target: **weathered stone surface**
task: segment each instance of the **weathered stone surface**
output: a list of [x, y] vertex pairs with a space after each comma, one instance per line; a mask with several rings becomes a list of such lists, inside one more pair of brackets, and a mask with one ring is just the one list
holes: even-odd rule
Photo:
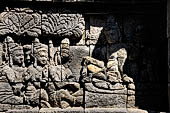
[[6, 111], [11, 109], [11, 105], [9, 104], [0, 104], [0, 112]]
[[129, 96], [127, 98], [127, 108], [134, 108], [135, 106], [135, 96], [133, 95]]
[[116, 108], [126, 108], [126, 101], [127, 97], [126, 95], [116, 94], [105, 94], [99, 93], [85, 92], [85, 107], [88, 108], [92, 108], [96, 107], [103, 108], [111, 108], [109, 107]]
[[[6, 11], [1, 13], [0, 28], [0, 36], [6, 37], [0, 45], [0, 105], [8, 107], [10, 113], [30, 112], [34, 113], [38, 112], [47, 113], [55, 112], [68, 113], [83, 113], [85, 112], [90, 113], [94, 111], [93, 109], [84, 110], [83, 107], [87, 108], [119, 108], [134, 107], [135, 100], [134, 96], [135, 90], [133, 79], [124, 74], [123, 68], [127, 55], [126, 44], [121, 43], [121, 39], [117, 22], [113, 16], [103, 16], [101, 21], [99, 21], [104, 23], [99, 23], [91, 18], [90, 23], [90, 38], [85, 37], [85, 21], [83, 15], [80, 13], [66, 11], [60, 12], [56, 9], [48, 11], [43, 10], [43, 12], [35, 11], [29, 9], [19, 8], [14, 8], [8, 9], [7, 7]], [[101, 111], [98, 109], [94, 112], [111, 112], [109, 113], [120, 112], [116, 109], [102, 109]], [[90, 39], [90, 44], [96, 44], [88, 46], [84, 45], [84, 41], [88, 41]], [[24, 37], [30, 36], [29, 41], [25, 40], [19, 37]], [[2, 108], [1, 111], [6, 111], [7, 109]], [[37, 108], [37, 110], [30, 110], [33, 108]], [[123, 108], [121, 112], [126, 112]]]
[[85, 111], [85, 113], [128, 113], [127, 109], [125, 108], [86, 108]]
[[87, 23], [89, 29], [87, 30], [86, 31], [86, 44], [89, 45], [101, 44], [101, 45], [106, 43], [106, 41], [104, 39], [104, 34], [102, 33], [103, 29], [103, 28], [106, 24], [106, 18], [107, 17], [103, 16], [99, 15], [101, 16], [90, 16], [89, 23]]
[[[50, 82], [52, 83], [48, 83], [47, 91], [49, 99], [49, 103], [51, 106], [52, 107], [59, 107], [65, 109], [65, 108], [74, 107], [82, 107], [83, 105], [83, 90], [80, 85], [79, 83], [75, 82]], [[43, 108], [47, 108], [49, 107], [45, 107]]]
[[16, 96], [12, 89], [11, 85], [10, 84], [5, 82], [1, 82], [0, 85], [1, 85], [0, 90], [1, 91], [0, 95], [1, 99], [0, 97], [0, 102], [3, 104], [23, 104], [24, 100], [24, 98], [19, 96]]
[[128, 95], [135, 95], [135, 90], [128, 90]]
[[[9, 0], [3, 0], [5, 4], [1, 3], [0, 26], [0, 105], [2, 105], [2, 111], [9, 109], [31, 109], [35, 107], [39, 108], [47, 108], [64, 108], [59, 111], [69, 112], [65, 108], [74, 107], [79, 107], [84, 105], [82, 98], [85, 99], [86, 93], [96, 96], [96, 102], [89, 104], [102, 107], [111, 107], [112, 102], [117, 102], [120, 96], [120, 107], [122, 101], [126, 100], [126, 107], [134, 107], [136, 101], [140, 108], [147, 108], [147, 106], [158, 109], [165, 108], [167, 100], [167, 78], [160, 75], [167, 75], [166, 66], [167, 61], [166, 59], [167, 55], [163, 52], [167, 50], [166, 42], [168, 41], [164, 37], [165, 25], [161, 22], [165, 15], [159, 15], [161, 11], [155, 10], [155, 7], [162, 7], [164, 2], [160, 3], [160, 0], [151, 0], [155, 5], [148, 8], [157, 13], [150, 14], [143, 6], [147, 8], [148, 4], [139, 4], [147, 2], [137, 2], [141, 7], [137, 8], [133, 3], [126, 0], [120, 2], [113, 1], [120, 4], [111, 6], [106, 0], [108, 7], [100, 3], [93, 4], [83, 3], [52, 3], [57, 1], [62, 2], [77, 2], [83, 0], [18, 0], [21, 1], [33, 1], [27, 4], [29, 2], [17, 2], [18, 4], [9, 5], [13, 8], [8, 8]], [[126, 13], [126, 8], [129, 8], [129, 3], [138, 10], [133, 10], [133, 13]], [[88, 112], [114, 112], [106, 109], [102, 111], [96, 109]], [[89, 57], [85, 65], [82, 63], [84, 57]], [[9, 38], [4, 41], [5, 36], [12, 36], [13, 39]], [[25, 8], [15, 8], [16, 7], [29, 7], [33, 9]], [[52, 1], [50, 2], [34, 2], [36, 1]], [[104, 105], [108, 100], [109, 106]], [[101, 14], [94, 12], [104, 11]], [[128, 5], [120, 5], [125, 2]], [[94, 7], [87, 8], [89, 5]], [[137, 14], [140, 9], [140, 15]], [[124, 95], [127, 98], [123, 100]], [[39, 37], [35, 40], [32, 38]], [[69, 9], [66, 12], [65, 8]], [[129, 9], [135, 9], [131, 7]], [[87, 45], [85, 45], [85, 40]]]
[[23, 36], [25, 35], [37, 37], [40, 35], [41, 35], [41, 15], [37, 13], [32, 13], [32, 14], [25, 12], [20, 12], [10, 11], [8, 12], [4, 12], [0, 14], [1, 19], [0, 22], [0, 35], [4, 35], [12, 33], [17, 35], [19, 36]]
[[70, 59], [72, 59], [68, 62], [68, 66], [70, 67], [67, 67], [71, 70], [72, 74], [68, 80], [71, 81], [79, 81], [80, 75], [80, 74], [82, 67], [81, 65], [83, 57], [88, 56], [89, 56], [89, 47], [85, 46], [71, 46], [70, 49]]
[[[104, 62], [102, 61], [100, 61], [88, 56], [86, 56], [86, 58], [85, 56], [83, 60], [85, 60], [84, 64], [85, 63], [90, 64], [93, 64], [99, 67], [100, 68], [104, 68]], [[95, 67], [89, 66], [93, 68]], [[96, 68], [97, 68], [97, 67], [96, 66]], [[94, 70], [95, 70], [95, 69], [94, 68]]]
[[5, 113], [39, 113], [39, 109], [24, 109], [20, 110], [10, 110]]
[[85, 86], [84, 87], [86, 91], [91, 92], [98, 93], [109, 94], [107, 95], [112, 94], [121, 94], [126, 95], [127, 93], [127, 89], [125, 88], [126, 87], [121, 84], [122, 83], [117, 83], [114, 85], [112, 85], [107, 82], [102, 82], [104, 81], [99, 82], [99, 81], [93, 84], [91, 83], [85, 83]]
[[18, 110], [10, 110], [5, 113], [148, 113], [147, 111], [139, 109], [131, 108], [125, 109], [127, 108], [85, 108], [87, 109], [79, 108], [69, 108], [65, 109], [55, 108], [43, 108], [39, 110], [38, 109], [26, 110], [28, 109]]
[[42, 109], [41, 109], [39, 113], [84, 113], [84, 109], [82, 108], [69, 108], [65, 109], [55, 108], [47, 108], [49, 109], [44, 108]]
[[140, 109], [128, 108], [127, 111], [128, 109], [128, 113], [148, 113], [148, 111]]
[[132, 82], [131, 84], [128, 84], [128, 89], [135, 90], [135, 86]]

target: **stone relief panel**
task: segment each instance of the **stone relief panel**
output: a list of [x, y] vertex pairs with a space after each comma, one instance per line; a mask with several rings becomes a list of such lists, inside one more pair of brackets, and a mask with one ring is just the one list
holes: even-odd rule
[[[43, 108], [49, 108], [53, 107], [64, 108], [78, 106], [76, 107], [83, 106], [83, 90], [79, 83], [72, 80], [71, 79], [72, 74], [70, 70], [65, 68], [61, 61], [55, 60], [56, 55], [55, 51], [54, 53], [54, 48], [52, 48], [52, 42], [50, 39], [49, 44], [50, 46], [41, 43], [38, 38], [34, 39], [31, 45], [24, 45], [22, 46], [14, 42], [11, 36], [7, 36], [4, 41], [2, 45], [2, 49], [1, 54], [2, 54], [1, 61], [2, 59], [1, 67], [2, 65], [1, 76], [1, 83], [0, 81], [1, 86], [0, 90], [1, 90], [0, 100], [1, 104], [9, 105], [10, 107], [16, 105], [16, 107], [24, 105], [28, 105], [28, 108], [36, 108], [34, 107]], [[66, 58], [70, 55], [68, 54], [64, 57], [62, 49], [68, 49], [67, 46], [61, 47], [60, 59]], [[53, 55], [48, 53], [53, 51]], [[69, 74], [66, 73], [69, 72]], [[50, 63], [51, 60], [51, 65]]]
[[[145, 96], [156, 95], [161, 93], [156, 90], [161, 88], [159, 84], [151, 85], [149, 84], [159, 82], [159, 77], [153, 70], [158, 68], [153, 66], [157, 54], [155, 46], [147, 46], [145, 37], [144, 24], [135, 20], [134, 18], [127, 18], [111, 15], [88, 15], [89, 20], [85, 22], [84, 15], [80, 13], [70, 12], [62, 12], [52, 11], [47, 13], [44, 11], [34, 11], [26, 9], [9, 9], [1, 13], [0, 26], [0, 34], [1, 38], [0, 49], [0, 110], [5, 111], [9, 109], [28, 109], [35, 108], [39, 109], [58, 108], [64, 109], [69, 108], [79, 107], [83, 109], [94, 108], [134, 108], [137, 101], [139, 104]], [[28, 37], [30, 41], [23, 40], [22, 37]], [[146, 90], [150, 88], [152, 88], [153, 94]], [[85, 43], [78, 44], [82, 39]], [[154, 55], [153, 58], [149, 56]], [[138, 17], [137, 20], [141, 20]], [[148, 92], [143, 92], [145, 90]]]
[[[1, 44], [1, 55], [0, 62], [1, 68], [0, 85], [1, 83], [0, 105], [1, 111], [6, 111], [10, 109], [30, 109], [34, 108], [38, 110], [41, 108], [58, 108], [79, 107], [83, 107], [83, 88], [79, 82], [81, 66], [81, 61], [84, 55], [88, 55], [89, 51], [88, 47], [84, 46], [79, 48], [80, 47], [72, 46], [70, 48], [70, 40], [76, 39], [80, 40], [85, 30], [85, 22], [82, 14], [61, 14], [57, 13], [49, 14], [41, 14], [39, 10], [37, 14], [34, 10], [20, 8], [8, 9], [8, 7], [6, 11], [1, 13], [0, 34], [4, 39]], [[59, 37], [60, 39], [54, 42], [54, 38], [50, 39], [42, 40], [38, 37], [48, 36], [46, 35], [51, 35]], [[13, 40], [17, 37], [29, 37], [28, 41], [17, 38], [19, 40]], [[59, 44], [56, 47], [55, 43]]]

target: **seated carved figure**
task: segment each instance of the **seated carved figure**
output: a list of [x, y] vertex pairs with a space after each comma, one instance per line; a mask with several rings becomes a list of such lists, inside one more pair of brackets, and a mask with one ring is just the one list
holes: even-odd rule
[[[125, 88], [122, 84], [122, 82], [133, 82], [133, 79], [129, 77], [123, 73], [123, 66], [127, 57], [127, 52], [125, 48], [125, 45], [121, 43], [121, 40], [119, 30], [114, 18], [113, 17], [109, 17], [107, 21], [107, 25], [104, 27], [103, 31], [106, 38], [107, 43], [106, 47], [103, 47], [107, 49], [103, 49], [102, 53], [105, 53], [107, 59], [104, 60], [108, 62], [100, 61], [98, 60], [88, 56], [83, 58], [83, 68], [82, 75], [83, 81], [91, 82], [94, 89], [99, 92], [104, 92], [105, 89], [110, 90], [121, 89]], [[91, 89], [88, 86], [87, 90]]]
[[30, 65], [27, 70], [25, 74], [25, 76], [26, 90], [25, 95], [30, 95], [28, 96], [32, 97], [32, 101], [28, 102], [34, 106], [39, 105], [39, 104], [44, 107], [50, 107], [50, 104], [48, 102], [48, 97], [47, 93], [45, 89], [45, 87], [48, 81], [48, 49], [46, 45], [39, 43], [39, 40], [37, 39], [36, 38], [33, 44], [33, 48], [34, 64]]
[[[122, 48], [117, 51], [111, 54], [111, 56], [109, 58], [107, 63], [105, 65], [103, 61], [100, 61], [96, 59], [92, 58], [88, 56], [83, 58], [83, 73], [82, 73], [84, 77], [83, 79], [88, 81], [83, 81], [86, 82], [91, 82], [96, 88], [103, 89], [111, 90], [120, 89], [124, 89], [125, 87], [121, 84], [124, 80], [124, 76], [125, 77], [120, 70], [121, 67], [119, 65], [120, 62], [118, 58], [120, 57], [119, 54], [121, 51], [125, 52], [127, 51], [123, 48]], [[100, 92], [99, 89], [98, 91]], [[123, 62], [125, 62], [124, 60]]]
[[[82, 100], [83, 98], [79, 96], [83, 93], [81, 89], [80, 91], [80, 86], [78, 83], [70, 82], [65, 82], [66, 79], [68, 75], [67, 73], [64, 75], [60, 72], [65, 71], [63, 66], [57, 62], [58, 63], [54, 63], [54, 54], [52, 49], [54, 49], [51, 40], [50, 43], [50, 48], [46, 47], [48, 46], [41, 43], [40, 43], [38, 39], [35, 39], [33, 43], [33, 51], [34, 63], [28, 67], [28, 68], [25, 74], [26, 88], [25, 96], [26, 95], [31, 95], [33, 101], [29, 101], [31, 102], [29, 103], [33, 105], [40, 104], [41, 107], [59, 107], [64, 108], [78, 105], [82, 104]], [[39, 95], [41, 101], [39, 103], [35, 101]], [[49, 58], [48, 60], [49, 56], [50, 55], [50, 60]]]
[[48, 84], [48, 89], [47, 87], [48, 92], [53, 92], [49, 95], [50, 102], [53, 107], [57, 107], [64, 108], [69, 107], [82, 106], [83, 102], [83, 91], [81, 87], [80, 89], [80, 85], [79, 83], [71, 82], [72, 74], [72, 73], [69, 69], [64, 67], [65, 66], [61, 65], [68, 61], [69, 57], [69, 43], [70, 45], [69, 39], [66, 38], [61, 41], [60, 55], [56, 54], [55, 54], [56, 56], [54, 57], [55, 62], [55, 66], [51, 65], [49, 67], [49, 80], [52, 81], [52, 82]]
[[[23, 104], [26, 99], [24, 93], [24, 84], [23, 86], [24, 78], [24, 74], [26, 70], [26, 68], [24, 68], [24, 55], [22, 46], [20, 46], [16, 43], [14, 43], [13, 39], [10, 37], [8, 35], [4, 42], [4, 46], [6, 50], [7, 53], [3, 54], [6, 55], [8, 54], [8, 56], [5, 56], [7, 60], [8, 58], [8, 64], [3, 64], [1, 63], [2, 66], [0, 71], [1, 75], [0, 77], [1, 79], [0, 86], [1, 84], [0, 91], [3, 92], [0, 96], [0, 99], [1, 103], [10, 104]], [[1, 56], [2, 56], [3, 51], [0, 52]], [[2, 50], [2, 45], [1, 48]], [[2, 61], [2, 58], [1, 59]]]

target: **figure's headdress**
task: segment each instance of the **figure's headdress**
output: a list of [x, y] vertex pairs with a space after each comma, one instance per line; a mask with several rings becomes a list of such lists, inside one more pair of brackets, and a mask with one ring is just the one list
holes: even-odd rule
[[118, 29], [118, 25], [117, 22], [116, 22], [114, 17], [113, 16], [109, 16], [106, 21], [106, 26], [104, 27], [104, 31], [107, 31], [111, 29]]
[[108, 36], [109, 38], [108, 34], [112, 33], [109, 31], [112, 31], [114, 35], [111, 39], [111, 36], [109, 40], [108, 38], [107, 40], [112, 43], [115, 42], [121, 42], [120, 30], [116, 21], [114, 17], [113, 16], [109, 16], [107, 19], [106, 24], [103, 29], [104, 33], [107, 39]]
[[36, 38], [33, 42], [33, 48], [32, 46], [33, 50], [32, 48], [33, 55], [35, 59], [34, 65], [36, 68], [37, 64], [37, 59], [39, 56], [40, 52], [43, 52], [41, 51], [49, 53], [48, 52], [48, 46], [39, 42], [39, 39]]
[[[18, 53], [23, 53], [23, 47], [16, 43], [13, 42], [15, 41], [11, 38], [13, 37], [7, 36], [4, 41], [5, 44], [7, 49], [8, 55], [9, 59], [8, 57], [9, 61], [9, 65], [12, 66], [13, 64], [13, 59], [12, 61], [13, 58], [12, 57], [16, 55]], [[24, 62], [23, 65], [24, 67]]]
[[39, 39], [36, 38], [33, 43], [33, 52], [36, 57], [37, 53], [38, 55], [40, 51], [43, 51], [48, 52], [48, 46], [39, 42]]

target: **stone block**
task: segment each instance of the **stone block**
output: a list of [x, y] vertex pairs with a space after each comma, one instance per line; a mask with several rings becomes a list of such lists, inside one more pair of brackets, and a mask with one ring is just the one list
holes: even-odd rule
[[98, 93], [107, 94], [118, 94], [127, 95], [127, 90], [125, 86], [120, 83], [116, 83], [115, 85], [112, 85], [107, 82], [99, 82], [99, 81], [95, 83], [85, 83], [84, 86], [85, 91], [90, 92]]
[[69, 108], [65, 109], [55, 108], [45, 108], [41, 109], [39, 113], [84, 113], [84, 109], [82, 108], [77, 107], [75, 108]]
[[82, 68], [82, 65], [81, 65], [83, 57], [88, 56], [89, 56], [89, 47], [85, 46], [71, 46], [70, 49], [70, 58], [71, 56], [70, 60], [71, 59], [68, 63], [68, 65], [67, 63], [69, 69], [67, 70], [71, 70], [72, 75], [69, 77], [67, 78], [69, 78], [68, 81], [73, 81], [71, 82], [76, 81], [78, 82], [80, 77], [80, 73]]
[[5, 113], [39, 113], [39, 109], [35, 109], [37, 108], [33, 109], [28, 109], [16, 110], [10, 110]]
[[[23, 110], [23, 109], [27, 110], [32, 109], [36, 109], [34, 108], [30, 105], [26, 105], [22, 104], [24, 105], [11, 105], [11, 110]], [[39, 109], [38, 107], [37, 109]]]
[[127, 108], [134, 108], [135, 106], [135, 96], [133, 94], [132, 96], [128, 96], [127, 99]]
[[135, 95], [135, 90], [128, 90], [128, 93], [126, 94], [131, 95]]
[[24, 109], [24, 105], [11, 105], [11, 110], [19, 110]]
[[11, 105], [9, 104], [0, 104], [0, 112], [6, 111], [11, 109]]
[[128, 113], [127, 109], [125, 108], [86, 108], [85, 111], [85, 113]]
[[127, 109], [128, 113], [148, 113], [148, 111], [140, 109], [130, 108]]
[[129, 83], [131, 84], [128, 84], [128, 89], [133, 90], [135, 90], [135, 85], [133, 83]]
[[127, 95], [115, 94], [107, 94], [101, 93], [87, 92], [86, 90], [85, 95], [85, 108], [92, 108], [96, 107], [101, 108], [111, 108], [109, 107], [114, 108], [126, 108], [126, 105]]

